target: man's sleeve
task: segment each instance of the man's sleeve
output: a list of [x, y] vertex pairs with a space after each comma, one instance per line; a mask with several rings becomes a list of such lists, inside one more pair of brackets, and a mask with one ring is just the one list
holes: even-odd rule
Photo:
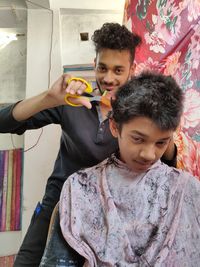
[[174, 149], [175, 147], [174, 154], [174, 155], [172, 159], [171, 160], [167, 160], [163, 157], [162, 156], [161, 161], [171, 167], [176, 167], [177, 165], [177, 148], [175, 144], [174, 145]]
[[61, 120], [62, 108], [54, 108], [45, 110], [40, 112], [26, 120], [20, 122], [15, 120], [12, 114], [13, 109], [18, 102], [17, 103], [1, 108], [0, 109], [0, 133], [6, 133], [23, 134], [26, 130], [31, 129], [37, 129], [52, 123], [59, 124]]

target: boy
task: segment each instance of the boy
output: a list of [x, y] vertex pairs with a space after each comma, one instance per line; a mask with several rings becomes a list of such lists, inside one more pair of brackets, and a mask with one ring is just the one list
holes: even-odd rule
[[199, 266], [200, 256], [199, 250], [200, 244], [200, 224], [199, 220], [200, 212], [200, 182], [188, 173], [169, 167], [160, 161], [179, 123], [183, 106], [183, 93], [172, 77], [166, 77], [159, 74], [143, 73], [138, 77], [132, 78], [128, 83], [121, 87], [112, 103], [112, 113], [110, 117], [110, 128], [114, 137], [118, 139], [119, 150], [107, 159], [93, 167], [81, 170], [70, 176], [63, 186], [60, 201], [60, 224], [63, 235], [69, 245], [85, 258], [85, 266], [163, 266]]
[[[53, 172], [49, 178], [47, 183], [45, 195], [39, 208], [40, 212], [34, 213], [29, 228], [16, 259], [14, 267], [32, 266], [30, 267], [38, 266], [44, 250], [48, 231], [49, 223], [53, 208], [59, 199], [62, 186], [67, 177], [76, 171], [84, 167], [94, 166], [115, 151], [117, 147], [117, 143], [110, 133], [107, 115], [109, 109], [101, 104], [95, 103], [92, 105], [80, 98], [80, 102], [87, 107], [74, 108], [66, 105], [64, 99], [66, 92], [82, 94], [85, 88], [83, 83], [72, 81], [67, 88], [68, 75], [63, 75], [54, 83], [50, 89], [36, 96], [8, 107], [0, 111], [0, 132], [8, 132], [22, 134], [29, 129], [36, 129], [52, 123], [59, 124], [62, 128], [62, 133], [60, 147]], [[110, 97], [134, 74], [134, 60], [135, 50], [140, 42], [140, 37], [130, 32], [127, 28], [116, 23], [105, 23], [100, 30], [96, 30], [93, 36], [93, 41], [96, 49], [95, 70], [95, 74], [100, 93], [105, 90], [109, 91]], [[174, 145], [172, 141], [165, 154], [164, 160], [169, 160], [168, 164], [175, 164], [176, 158], [176, 153], [174, 153]]]

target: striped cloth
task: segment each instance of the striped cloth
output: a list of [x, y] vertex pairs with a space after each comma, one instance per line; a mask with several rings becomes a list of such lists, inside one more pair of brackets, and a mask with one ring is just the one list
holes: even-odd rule
[[12, 255], [8, 256], [0, 257], [0, 267], [13, 267], [15, 256], [16, 255]]
[[0, 231], [15, 231], [21, 229], [21, 201], [22, 179], [22, 175], [23, 153], [23, 149], [15, 149], [13, 150], [6, 150], [0, 151]]

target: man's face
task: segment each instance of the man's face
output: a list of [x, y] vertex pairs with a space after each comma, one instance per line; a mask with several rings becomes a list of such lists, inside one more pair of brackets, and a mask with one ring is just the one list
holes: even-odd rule
[[112, 97], [120, 86], [122, 86], [128, 79], [128, 78], [134, 74], [134, 65], [131, 64], [130, 57], [130, 53], [128, 50], [124, 50], [120, 51], [121, 50], [106, 49], [102, 49], [97, 55], [97, 56], [95, 60], [95, 73], [97, 82], [102, 92], [106, 90], [110, 92], [109, 95]]
[[127, 123], [123, 124], [120, 132], [115, 123], [111, 118], [110, 123], [110, 128], [113, 136], [118, 138], [118, 140], [120, 155], [121, 160], [126, 163], [129, 168], [135, 172], [141, 173], [149, 169], [155, 162], [161, 158], [165, 151], [173, 134], [172, 130], [165, 131], [161, 131], [153, 122], [153, 121], [145, 117], [138, 117], [133, 119]]

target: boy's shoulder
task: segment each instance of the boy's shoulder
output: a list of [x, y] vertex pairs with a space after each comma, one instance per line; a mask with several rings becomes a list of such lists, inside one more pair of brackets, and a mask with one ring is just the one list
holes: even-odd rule
[[110, 161], [110, 158], [106, 158], [106, 159], [94, 166], [86, 168], [83, 168], [69, 176], [69, 178], [71, 182], [75, 181], [84, 182], [82, 183], [94, 182], [102, 175], [103, 171], [106, 167], [107, 166], [109, 161]]
[[173, 184], [174, 183], [180, 186], [182, 186], [184, 185], [188, 187], [189, 186], [195, 186], [196, 188], [200, 188], [200, 182], [198, 178], [198, 177], [193, 176], [191, 173], [186, 170], [180, 169], [166, 165], [165, 163], [161, 163], [161, 172], [165, 173], [166, 177], [167, 180]]

